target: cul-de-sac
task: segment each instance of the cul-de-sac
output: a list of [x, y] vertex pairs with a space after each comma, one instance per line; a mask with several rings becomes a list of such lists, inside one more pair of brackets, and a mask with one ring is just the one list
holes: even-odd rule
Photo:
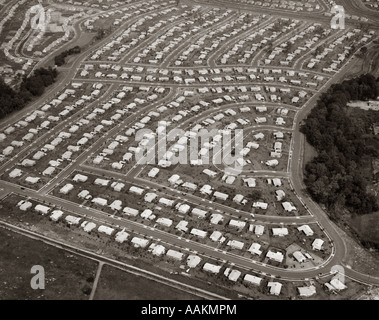
[[31, 0], [0, 0], [0, 299], [141, 300], [238, 300], [373, 300], [379, 297], [379, 0], [146, 0]]

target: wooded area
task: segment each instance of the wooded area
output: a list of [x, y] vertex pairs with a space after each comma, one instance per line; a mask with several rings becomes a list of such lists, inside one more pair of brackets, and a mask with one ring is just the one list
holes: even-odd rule
[[44, 92], [45, 88], [54, 83], [57, 76], [57, 71], [49, 67], [48, 69], [42, 68], [35, 70], [32, 76], [23, 79], [18, 90], [17, 91], [13, 89], [5, 83], [3, 79], [0, 76], [0, 119], [4, 118], [7, 115], [16, 110], [22, 109], [33, 97], [41, 96]]
[[366, 192], [366, 188], [372, 177], [367, 174], [367, 167], [371, 164], [371, 160], [379, 156], [378, 143], [378, 137], [374, 136], [372, 129], [374, 123], [379, 121], [379, 111], [368, 111], [352, 112], [346, 104], [352, 100], [372, 100], [378, 98], [378, 80], [368, 73], [359, 77], [334, 85], [325, 93], [321, 97], [307, 118], [301, 130], [305, 135], [308, 142], [317, 150], [318, 154], [314, 159], [305, 165], [305, 182], [308, 190], [314, 200], [327, 206], [332, 218], [336, 218], [336, 209], [346, 209], [359, 215], [373, 212], [378, 210], [378, 202], [375, 196]]
[[64, 63], [65, 65], [65, 58], [70, 55], [77, 54], [81, 52], [81, 48], [78, 46], [76, 46], [74, 47], [64, 51], [58, 55], [54, 57], [54, 61], [57, 66], [62, 66]]

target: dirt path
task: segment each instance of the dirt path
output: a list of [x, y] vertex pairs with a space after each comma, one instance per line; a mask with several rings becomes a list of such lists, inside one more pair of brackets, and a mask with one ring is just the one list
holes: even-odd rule
[[93, 300], [96, 290], [98, 282], [104, 262], [100, 261], [99, 264], [94, 281], [91, 293], [89, 299], [89, 300]]

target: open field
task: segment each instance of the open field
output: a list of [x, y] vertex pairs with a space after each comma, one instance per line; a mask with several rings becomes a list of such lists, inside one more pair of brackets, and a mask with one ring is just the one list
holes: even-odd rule
[[[190, 294], [151, 280], [145, 278], [140, 276], [131, 274], [107, 265], [102, 268], [101, 276], [99, 280], [94, 298], [96, 300], [190, 300], [199, 299], [199, 297]], [[149, 291], [145, 289], [149, 287]]]
[[361, 216], [352, 219], [351, 224], [353, 228], [358, 234], [361, 239], [365, 242], [371, 243], [377, 246], [379, 245], [379, 212]]
[[304, 166], [309, 162], [315, 157], [317, 156], [317, 152], [304, 138], [304, 152], [303, 165], [303, 169], [304, 171]]
[[[13, 232], [0, 227], [0, 255], [2, 258], [0, 261], [0, 295], [2, 300], [68, 300], [82, 300], [88, 299], [96, 271], [96, 262], [48, 245], [41, 242]], [[45, 290], [32, 290], [30, 282], [34, 274], [31, 273], [31, 269], [35, 264], [44, 267], [45, 273]]]
[[367, 47], [367, 53], [360, 53], [359, 58], [356, 63], [346, 74], [346, 78], [348, 79], [352, 78], [361, 74], [370, 73], [377, 77], [379, 76], [379, 44], [375, 43]]

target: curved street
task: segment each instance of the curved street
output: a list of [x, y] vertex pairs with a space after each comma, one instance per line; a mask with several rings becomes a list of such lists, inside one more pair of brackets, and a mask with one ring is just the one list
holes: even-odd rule
[[[318, 266], [310, 268], [287, 269], [275, 267], [194, 241], [121, 217], [115, 217], [96, 209], [87, 207], [53, 196], [51, 191], [77, 170], [83, 170], [97, 175], [130, 182], [145, 189], [156, 190], [162, 188], [161, 184], [139, 178], [141, 167], [137, 164], [126, 174], [86, 165], [87, 159], [102, 147], [109, 139], [128, 126], [134, 123], [147, 112], [176, 98], [179, 92], [189, 87], [198, 88], [203, 84], [189, 86], [182, 84], [162, 84], [162, 87], [169, 87], [169, 91], [164, 97], [137, 109], [95, 141], [52, 179], [39, 190], [28, 189], [6, 181], [0, 181], [0, 199], [11, 193], [31, 198], [46, 204], [50, 204], [67, 211], [85, 217], [90, 216], [93, 220], [110, 225], [128, 229], [163, 243], [171, 244], [187, 252], [196, 252], [207, 257], [211, 257], [222, 263], [231, 263], [245, 270], [255, 271], [263, 275], [272, 275], [283, 280], [296, 281], [312, 278], [329, 276], [334, 266], [342, 266], [347, 277], [366, 284], [379, 285], [379, 278], [361, 273], [346, 265], [348, 250], [340, 229], [328, 218], [327, 213], [317, 204], [308, 197], [303, 180], [304, 137], [299, 130], [300, 125], [314, 106], [321, 94], [333, 83], [340, 82], [355, 59], [353, 55], [336, 74], [329, 79], [319, 90], [309, 89], [313, 96], [300, 108], [290, 106], [296, 113], [292, 129], [281, 128], [288, 131], [293, 130], [287, 172], [278, 172], [266, 170], [243, 173], [250, 177], [278, 177], [289, 178], [295, 194], [302, 202], [311, 215], [282, 217], [278, 216], [252, 215], [242, 210], [237, 210], [217, 202], [201, 198], [192, 194], [184, 194], [175, 188], [165, 187], [163, 192], [175, 199], [184, 199], [189, 203], [216, 211], [231, 217], [241, 215], [248, 221], [297, 225], [307, 223], [318, 223], [332, 243], [331, 255]], [[108, 36], [78, 55], [56, 84], [44, 95], [22, 110], [1, 121], [1, 126], [5, 128], [35, 109], [51, 100], [73, 80], [78, 80], [77, 74], [82, 64], [90, 54], [121, 34], [124, 28], [136, 22], [143, 15], [137, 15], [122, 25], [115, 33]], [[104, 79], [100, 82], [111, 85], [101, 97], [70, 117], [59, 122], [53, 131], [59, 131], [71, 125], [74, 120], [78, 120], [88, 109], [111, 97], [112, 91], [127, 81]], [[50, 129], [12, 158], [0, 165], [1, 172], [6, 172], [16, 165], [36, 147], [45, 143], [52, 133]], [[265, 8], [258, 8], [245, 4], [238, 4], [222, 0], [216, 1], [195, 0], [194, 3], [219, 6], [248, 11], [253, 10], [258, 13], [280, 14], [280, 10]], [[348, 0], [343, 2], [346, 11], [370, 18], [370, 24], [378, 22], [378, 16], [376, 12], [367, 8], [358, 0]], [[321, 21], [327, 24], [330, 19], [322, 14], [327, 8], [324, 2], [319, 13], [293, 12], [286, 12], [285, 15], [291, 18], [299, 18], [311, 21]], [[204, 30], [184, 41], [163, 60], [161, 67], [169, 68], [169, 62], [191, 43], [208, 32]], [[179, 128], [209, 115], [216, 111], [247, 104], [243, 102], [235, 102], [210, 109], [180, 123]], [[142, 50], [147, 44], [160, 36], [176, 22], [168, 25], [150, 39], [143, 41], [130, 51], [130, 55], [121, 60], [123, 65], [127, 65], [126, 61]], [[65, 49], [77, 40], [84, 17], [75, 24], [75, 35], [70, 43], [65, 44]], [[250, 129], [271, 130], [279, 129], [276, 125], [251, 126]], [[209, 67], [217, 67], [215, 62], [218, 50], [208, 57]], [[82, 252], [103, 262], [108, 259], [93, 253]], [[152, 85], [147, 81], [132, 83], [137, 86]], [[302, 70], [302, 63], [296, 63], [296, 71]], [[42, 61], [41, 65], [53, 56], [55, 51]], [[83, 82], [99, 81], [94, 79], [79, 79]], [[204, 296], [212, 296], [211, 292], [203, 292]], [[231, 44], [236, 39], [231, 39], [224, 43]], [[210, 87], [222, 86], [220, 84], [211, 84]], [[111, 261], [112, 265], [117, 265], [118, 261]], [[263, 87], [265, 82], [256, 82]], [[304, 62], [304, 56], [297, 61]], [[298, 87], [288, 85], [292, 90]], [[270, 106], [276, 103], [266, 102]], [[234, 15], [226, 19], [232, 20]], [[278, 88], [285, 85], [277, 84]], [[223, 21], [216, 24], [221, 25]], [[238, 39], [244, 38], [240, 35]]]

